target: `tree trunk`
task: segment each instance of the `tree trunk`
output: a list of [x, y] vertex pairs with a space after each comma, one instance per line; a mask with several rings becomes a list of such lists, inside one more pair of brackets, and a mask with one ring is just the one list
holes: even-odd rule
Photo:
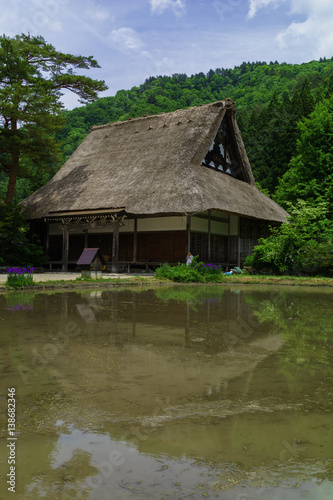
[[[19, 169], [19, 158], [20, 154], [19, 150], [14, 150], [12, 153], [12, 162], [10, 166], [9, 173], [8, 190], [7, 188], [6, 204], [10, 205], [12, 203]], [[17, 133], [17, 120], [12, 118], [11, 123], [11, 128], [12, 132]]]
[[10, 205], [12, 203], [15, 190], [16, 182], [18, 173], [19, 163], [19, 155], [18, 153], [14, 155], [13, 154], [13, 158], [12, 163], [10, 167], [9, 174], [8, 188], [7, 189], [6, 204]]

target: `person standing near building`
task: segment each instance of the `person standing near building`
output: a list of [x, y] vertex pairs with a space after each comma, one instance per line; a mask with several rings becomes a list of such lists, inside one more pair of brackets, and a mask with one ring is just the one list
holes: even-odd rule
[[187, 266], [191, 263], [193, 259], [193, 254], [192, 256], [191, 252], [188, 252], [188, 254], [186, 260], [186, 266]]

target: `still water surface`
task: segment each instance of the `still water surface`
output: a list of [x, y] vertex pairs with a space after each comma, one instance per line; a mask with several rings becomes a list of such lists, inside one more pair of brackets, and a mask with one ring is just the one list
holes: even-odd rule
[[[0, 297], [0, 365], [1, 381], [0, 404], [0, 498], [68, 500], [220, 498], [226, 500], [333, 499], [333, 293], [330, 288], [218, 286], [166, 286], [149, 289], [138, 288], [50, 293], [11, 293]], [[7, 491], [8, 471], [7, 388], [16, 389], [16, 494]]]

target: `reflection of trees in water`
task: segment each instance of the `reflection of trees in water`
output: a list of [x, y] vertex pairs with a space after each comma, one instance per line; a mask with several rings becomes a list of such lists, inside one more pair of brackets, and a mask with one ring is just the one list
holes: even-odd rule
[[[122, 381], [132, 363], [121, 358], [122, 346], [134, 345], [131, 361], [137, 361], [141, 370], [133, 388], [138, 401], [130, 399], [128, 405], [135, 407], [135, 423], [141, 403], [143, 414], [155, 414], [151, 404], [157, 405], [157, 399], [145, 400], [145, 394], [153, 393], [155, 380], [159, 396], [162, 389], [162, 381], [155, 376], [160, 372], [151, 370], [152, 376], [147, 379], [149, 356], [156, 354], [156, 366], [159, 370], [167, 363], [165, 385], [169, 384], [176, 365], [183, 369], [185, 359], [191, 370], [191, 379], [182, 389], [187, 398], [193, 388], [193, 399], [188, 406], [193, 414], [193, 406], [204, 414], [205, 424], [200, 427], [203, 435], [208, 427], [206, 402], [209, 398], [212, 407], [239, 386], [242, 401], [253, 394], [260, 399], [258, 385], [251, 378], [259, 366], [270, 363], [271, 340], [280, 336], [285, 340], [285, 346], [276, 345], [280, 371], [295, 390], [307, 384], [307, 375], [318, 375], [326, 363], [331, 361], [332, 326], [329, 294], [310, 294], [271, 288], [268, 292], [258, 292], [251, 287], [233, 288], [222, 286], [179, 286], [153, 289], [149, 291], [133, 290], [104, 291], [79, 293], [37, 294], [34, 298], [34, 311], [40, 331], [27, 330], [29, 334], [59, 346], [59, 353], [45, 365], [33, 366], [34, 375], [31, 380], [41, 391], [42, 405], [21, 396], [21, 409], [25, 406], [36, 420], [35, 428], [49, 416], [50, 427], [58, 411], [64, 421], [67, 403], [71, 404], [73, 414], [68, 412], [68, 421], [75, 422], [78, 415], [85, 411], [81, 422], [96, 422], [86, 399], [80, 399], [81, 393], [88, 394], [89, 404], [100, 411], [105, 409], [105, 398], [110, 396], [114, 409], [119, 393], [115, 382], [118, 369]], [[67, 478], [83, 479], [95, 473], [80, 441], [79, 451], [51, 468], [50, 461], [45, 458], [50, 475], [40, 483], [49, 496], [53, 491], [52, 486], [63, 487]], [[220, 436], [228, 436], [233, 444], [244, 429], [243, 419], [236, 415], [222, 421], [231, 423]], [[164, 452], [176, 427], [165, 425], [165, 448], [163, 443], [161, 429], [157, 428], [158, 439], [145, 439], [142, 446], [159, 444]], [[102, 361], [113, 346], [119, 347], [117, 364], [112, 365], [113, 371], [106, 375], [101, 369]], [[80, 330], [80, 344], [77, 336], [69, 337], [66, 344], [64, 336], [57, 338], [57, 332], [66, 332], [69, 324]], [[28, 342], [23, 351], [19, 351], [20, 362], [32, 369], [30, 347]], [[63, 407], [54, 397], [47, 399], [45, 390], [63, 391]], [[71, 364], [58, 364], [59, 375], [54, 372], [61, 355], [65, 351], [70, 353]], [[102, 377], [85, 380], [85, 364]], [[178, 397], [186, 377], [178, 377], [177, 387], [174, 391]], [[78, 383], [70, 387], [73, 359]], [[159, 403], [157, 416], [162, 415], [168, 399], [165, 404]], [[320, 388], [323, 397], [329, 393], [327, 383]], [[188, 438], [189, 444], [195, 435], [198, 428], [194, 427]], [[96, 387], [106, 390], [99, 396], [92, 392]], [[282, 448], [278, 440], [276, 448], [277, 458]], [[207, 388], [216, 391], [210, 396], [204, 393]], [[204, 380], [208, 383], [203, 390], [199, 383]], [[124, 415], [124, 407], [119, 404], [119, 414]], [[37, 346], [43, 355], [44, 343]], [[52, 375], [52, 386], [45, 385]], [[317, 393], [310, 398], [320, 401]], [[284, 440], [291, 444], [291, 439], [283, 435]], [[256, 407], [256, 400], [253, 409], [247, 407], [252, 414]], [[331, 471], [322, 477], [333, 477]], [[243, 448], [241, 439], [239, 449], [246, 454]], [[88, 406], [83, 410], [82, 401]], [[266, 341], [267, 353], [263, 352]], [[21, 424], [24, 417], [20, 411]], [[77, 464], [82, 468], [76, 472]], [[209, 353], [210, 357], [199, 356]], [[214, 439], [212, 448], [217, 447]], [[55, 441], [52, 446], [60, 446]], [[187, 405], [182, 403], [181, 410]]]
[[186, 302], [188, 303], [191, 309], [196, 310], [200, 304], [208, 303], [221, 302], [226, 288], [214, 286], [206, 286], [204, 287], [195, 285], [193, 286], [174, 286], [162, 287], [155, 290], [155, 296], [164, 302], [172, 301], [176, 301], [177, 303]]
[[309, 377], [328, 377], [331, 381], [333, 377], [333, 327], [332, 292], [310, 291], [306, 289], [299, 291], [279, 289], [271, 292], [269, 298], [265, 292], [256, 292], [246, 295], [246, 300], [251, 306], [259, 322], [271, 325], [273, 331], [279, 334], [284, 341], [284, 348], [279, 354], [279, 363], [280, 371], [286, 376], [290, 389], [299, 388], [303, 378], [306, 385], [305, 374]]
[[[267, 341], [269, 334], [265, 325], [261, 325], [253, 315], [251, 306], [244, 300], [243, 293], [237, 288], [228, 288], [220, 286], [187, 286], [179, 285], [142, 291], [138, 289], [126, 290], [119, 288], [118, 290], [60, 293], [49, 296], [40, 305], [50, 324], [57, 324], [58, 332], [68, 332], [68, 336], [58, 335], [55, 330], [48, 338], [47, 342], [54, 342], [58, 350], [51, 360], [46, 360], [45, 369], [48, 369], [49, 363], [61, 352], [63, 347], [75, 350], [100, 346], [108, 353], [111, 346], [138, 348], [157, 355], [163, 351], [163, 356], [170, 356], [170, 359], [193, 357], [193, 362], [203, 355], [224, 357], [218, 358], [219, 364], [232, 367], [238, 374], [254, 367], [254, 365], [279, 347], [275, 342]], [[246, 353], [239, 352], [248, 346]], [[74, 327], [76, 335], [70, 335]], [[257, 340], [261, 343], [252, 345]], [[264, 354], [259, 353], [260, 348]]]
[[[267, 329], [260, 324], [252, 312], [251, 306], [244, 301], [242, 292], [238, 289], [230, 289], [220, 286], [187, 286], [179, 285], [162, 287], [142, 292], [135, 290], [130, 291], [120, 290], [101, 293], [99, 297], [85, 294], [81, 296], [86, 306], [76, 304], [75, 308], [82, 317], [78, 320], [83, 324], [82, 328], [88, 334], [89, 326], [89, 317], [95, 317], [99, 326], [97, 336], [93, 329], [92, 336], [101, 337], [106, 324], [113, 343], [121, 344], [127, 341], [144, 340], [140, 334], [146, 328], [155, 327], [168, 329], [170, 335], [178, 329], [184, 332], [183, 340], [186, 346], [190, 346], [192, 341], [198, 340], [197, 346], [200, 350], [217, 348], [224, 350], [230, 349], [239, 344], [267, 333]], [[177, 345], [180, 339], [178, 334]]]
[[[298, 361], [308, 358], [303, 353], [305, 346], [300, 340], [300, 336], [305, 334], [305, 328], [301, 324], [309, 328], [309, 320], [302, 321], [302, 307], [308, 315], [313, 308], [308, 303], [311, 297], [295, 296], [280, 291], [256, 292], [253, 288], [241, 287], [182, 285], [174, 285], [145, 290], [138, 288], [129, 290], [119, 289], [108, 291], [99, 290], [79, 292], [36, 293], [34, 297], [34, 325], [37, 341], [38, 322], [49, 325], [43, 337], [48, 347], [46, 354], [50, 351], [49, 344], [60, 352], [69, 343], [75, 345], [77, 337], [91, 344], [124, 346], [128, 343], [143, 346], [153, 342], [167, 350], [174, 347], [191, 349], [198, 352], [210, 354], [238, 349], [257, 339], [262, 339], [274, 333], [282, 332], [283, 338], [290, 341], [293, 334], [296, 349], [289, 348], [286, 359], [297, 357]], [[36, 365], [31, 362], [28, 343], [15, 363], [26, 366], [36, 372]], [[40, 345], [40, 360], [44, 356], [43, 351], [44, 345]], [[74, 329], [80, 334], [65, 336]], [[329, 322], [325, 319], [324, 330], [330, 327]], [[317, 310], [317, 316], [323, 316], [322, 309]], [[290, 323], [295, 327], [292, 331]], [[317, 317], [318, 324], [322, 324]], [[316, 348], [311, 346], [312, 351]]]
[[35, 294], [30, 292], [9, 292], [11, 293], [6, 293], [4, 297], [6, 302], [6, 309], [13, 312], [18, 311], [33, 311], [33, 303]]

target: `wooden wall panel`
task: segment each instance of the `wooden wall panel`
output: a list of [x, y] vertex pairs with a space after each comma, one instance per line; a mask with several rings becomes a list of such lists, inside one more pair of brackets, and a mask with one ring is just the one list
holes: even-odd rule
[[173, 261], [180, 262], [185, 262], [186, 258], [186, 231], [175, 231], [174, 234], [173, 256]]
[[69, 237], [69, 260], [78, 260], [84, 248], [84, 234], [70, 234]]
[[133, 233], [126, 233], [124, 234], [120, 233], [119, 238], [119, 261], [132, 261], [133, 259], [133, 247], [134, 237]]
[[105, 256], [105, 255], [109, 256], [109, 257], [111, 261], [112, 255], [112, 233], [102, 233], [98, 234], [94, 233], [88, 233], [88, 248], [99, 248], [102, 255]]
[[138, 237], [137, 260], [139, 261], [164, 262], [185, 261], [185, 255], [186, 233], [185, 231], [162, 231], [160, 232], [144, 232], [138, 233]]
[[50, 235], [49, 238], [49, 245], [48, 252], [49, 260], [54, 261], [60, 261], [62, 258], [62, 235]]
[[137, 261], [147, 261], [149, 257], [149, 246], [148, 237], [149, 233], [147, 233], [141, 232], [143, 233], [138, 233], [137, 238]]

